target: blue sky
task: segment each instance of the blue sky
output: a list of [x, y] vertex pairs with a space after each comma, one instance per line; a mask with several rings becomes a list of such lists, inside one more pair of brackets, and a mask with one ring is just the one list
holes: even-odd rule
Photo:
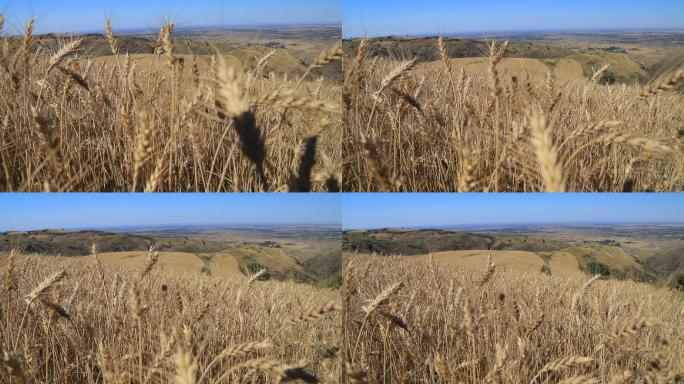
[[119, 226], [228, 224], [341, 224], [344, 228], [429, 227], [509, 224], [652, 223], [684, 223], [684, 194], [678, 194], [0, 194], [0, 231], [11, 230], [114, 227]]
[[211, 25], [220, 25], [222, 4], [224, 25], [284, 24], [340, 23], [340, 0], [156, 0], [0, 0], [0, 11], [7, 17], [6, 26], [12, 34], [21, 31], [29, 18], [36, 18], [36, 33], [98, 31], [103, 29], [105, 17], [110, 16], [115, 29], [134, 29], [141, 28], [158, 29], [165, 18], [170, 18], [180, 26]]
[[391, 227], [427, 227], [505, 224], [528, 224], [629, 223], [684, 223], [684, 194], [527, 194], [344, 194], [342, 200], [342, 226], [346, 229], [361, 229]]
[[0, 231], [15, 230], [89, 228], [123, 226], [212, 224], [340, 224], [340, 197], [333, 194], [133, 194], [0, 194]]
[[442, 34], [472, 32], [491, 32], [529, 30], [572, 29], [601, 29], [684, 28], [684, 1], [680, 0], [490, 0], [483, 1], [463, 0], [340, 0], [342, 4], [342, 20], [345, 37], [369, 37], [396, 34]]

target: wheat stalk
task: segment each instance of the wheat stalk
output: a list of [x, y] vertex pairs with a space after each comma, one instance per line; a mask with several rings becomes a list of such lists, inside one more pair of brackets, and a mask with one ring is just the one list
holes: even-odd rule
[[366, 313], [365, 317], [367, 318], [376, 310], [381, 306], [387, 303], [390, 298], [398, 293], [405, 284], [402, 282], [398, 282], [389, 286], [382, 291], [373, 299], [369, 301], [367, 305], [362, 308], [365, 313]]
[[173, 356], [173, 361], [176, 367], [176, 375], [174, 379], [177, 384], [193, 384], [197, 383], [196, 378], [197, 366], [197, 362], [189, 352], [179, 349]]
[[64, 60], [64, 58], [78, 50], [84, 39], [78, 39], [68, 43], [64, 45], [49, 59], [49, 63], [47, 73], [48, 74], [58, 65]]
[[380, 88], [376, 94], [380, 94], [383, 92], [398, 80], [404, 76], [409, 72], [415, 67], [417, 63], [417, 59], [414, 58], [401, 64], [389, 73], [382, 79]]
[[592, 362], [595, 360], [592, 358], [580, 356], [566, 356], [555, 360], [548, 363], [540, 370], [537, 373], [530, 383], [534, 383], [539, 376], [545, 373], [563, 370], [571, 367], [579, 365], [584, 365]]
[[545, 190], [548, 192], [566, 192], [565, 181], [563, 174], [563, 167], [559, 159], [557, 149], [553, 141], [552, 132], [552, 128], [548, 123], [546, 116], [540, 111], [535, 108], [529, 118], [531, 137], [531, 141], [534, 147], [538, 166], [544, 183]]
[[671, 90], [677, 86], [684, 78], [684, 68], [680, 68], [671, 74], [650, 85], [643, 90], [640, 96], [641, 99], [644, 100], [663, 92]]
[[61, 270], [49, 276], [33, 289], [29, 294], [25, 296], [25, 302], [30, 306], [34, 301], [42, 298], [54, 288], [58, 283], [64, 279], [67, 275], [65, 270]]
[[114, 35], [112, 29], [111, 21], [110, 20], [108, 16], [105, 21], [105, 36], [109, 44], [111, 52], [115, 56], [119, 54], [120, 47], [118, 41]]

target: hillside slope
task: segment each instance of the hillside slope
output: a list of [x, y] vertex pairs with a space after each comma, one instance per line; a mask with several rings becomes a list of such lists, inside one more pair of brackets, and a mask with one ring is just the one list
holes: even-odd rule
[[[558, 80], [564, 81], [591, 78], [595, 72], [607, 64], [610, 65], [600, 80], [604, 83], [646, 83], [652, 76], [644, 66], [623, 53], [594, 50], [579, 51], [567, 48], [545, 44], [510, 41], [506, 57], [499, 63], [499, 73], [518, 76], [529, 75], [533, 77], [545, 76], [550, 70]], [[367, 56], [387, 59], [404, 60], [416, 58], [418, 62], [426, 65], [418, 67], [429, 69], [443, 64], [438, 49], [438, 39], [434, 37], [417, 38], [392, 36], [388, 37], [369, 39], [367, 45]], [[445, 38], [444, 43], [453, 66], [458, 70], [462, 68], [469, 72], [487, 74], [489, 69], [488, 48], [487, 42], [482, 40]], [[360, 39], [344, 41], [345, 52], [352, 57], [357, 52]], [[675, 68], [678, 60], [674, 58], [667, 63], [662, 64], [663, 70]]]
[[456, 251], [436, 252], [432, 256], [435, 261], [446, 265], [456, 265], [475, 269], [479, 271], [486, 269], [488, 260], [491, 256], [491, 261], [495, 264], [497, 269], [505, 271], [510, 271], [528, 273], [540, 273], [545, 264], [543, 259], [533, 252], [517, 251], [486, 251], [470, 250], [468, 251]]
[[[657, 79], [663, 76], [666, 76], [684, 67], [684, 49], [679, 53], [674, 55], [663, 61], [649, 68], [649, 72], [653, 79]], [[681, 91], [684, 91], [684, 84], [681, 84], [676, 88]]]
[[625, 83], [629, 84], [636, 83], [646, 83], [651, 77], [645, 67], [641, 64], [633, 60], [625, 54], [619, 53], [593, 50], [582, 52], [566, 57], [565, 60], [573, 60], [577, 62], [582, 66], [585, 77], [590, 78], [593, 74], [604, 66], [609, 65], [601, 78], [601, 82], [609, 84], [616, 83]]
[[43, 231], [0, 233], [0, 253], [7, 253], [13, 249], [18, 249], [20, 253], [27, 254], [56, 255], [67, 257], [90, 256], [92, 244], [96, 245], [103, 263], [119, 266], [141, 266], [146, 262], [149, 246], [152, 245], [159, 254], [161, 264], [177, 272], [189, 271], [205, 273], [217, 277], [232, 277], [254, 272], [263, 268], [267, 269], [269, 278], [277, 280], [294, 280], [304, 282], [310, 282], [329, 278], [340, 273], [341, 267], [341, 257], [339, 248], [334, 253], [332, 249], [322, 250], [320, 256], [312, 256], [304, 264], [281, 249], [253, 244], [237, 246], [230, 246], [220, 242], [180, 236], [156, 237], [97, 231], [64, 231], [47, 230]]
[[[412, 37], [390, 36], [368, 40], [368, 55], [372, 57], [397, 58], [417, 58], [419, 62], [439, 61], [440, 57], [437, 47], [438, 37]], [[570, 55], [574, 52], [566, 48], [556, 47], [550, 45], [536, 44], [521, 42], [510, 42], [507, 57], [514, 58], [545, 59], [556, 59]], [[482, 40], [458, 38], [444, 38], [444, 43], [450, 58], [470, 58], [487, 56], [488, 44]], [[361, 39], [344, 40], [344, 51], [349, 55], [356, 54]]]
[[[282, 50], [274, 50], [259, 46], [254, 47], [235, 49], [224, 54], [228, 63], [242, 69], [249, 69], [254, 67], [259, 59], [274, 51], [264, 68], [265, 72], [272, 71], [279, 73], [286, 73], [294, 75], [301, 75], [306, 69], [306, 64], [301, 60], [294, 57], [288, 53]], [[191, 63], [194, 57], [197, 62], [200, 72], [207, 72], [211, 56], [207, 55], [176, 54], [176, 57], [185, 61], [186, 64], [183, 69], [187, 74], [191, 69]], [[145, 69], [151, 66], [156, 61], [163, 63], [164, 59], [151, 53], [138, 53], [129, 55], [131, 62], [136, 64], [139, 69]], [[116, 57], [109, 55], [102, 55], [93, 60], [94, 64], [103, 63], [111, 64], [116, 63]]]
[[229, 248], [217, 254], [209, 256], [209, 272], [213, 274], [212, 270], [218, 267], [214, 260], [220, 261], [222, 267], [226, 261], [220, 260], [228, 255], [232, 257], [236, 260], [239, 271], [246, 273], [253, 273], [262, 269], [266, 269], [270, 278], [278, 280], [293, 280], [303, 282], [311, 282], [316, 280], [316, 274], [303, 265], [296, 259], [290, 256], [281, 249], [250, 245], [248, 246]]
[[684, 275], [684, 247], [680, 247], [661, 253], [657, 254], [645, 260], [645, 265], [657, 272], [663, 276], [668, 277], [672, 275]]
[[568, 247], [565, 243], [543, 239], [523, 236], [503, 236], [499, 237], [463, 232], [429, 229], [412, 231], [408, 230], [388, 229], [380, 229], [364, 231], [345, 231], [343, 237], [343, 250], [364, 253], [396, 254], [408, 256], [425, 254], [431, 252], [462, 250], [506, 250], [529, 251], [535, 252], [540, 251], [555, 251]]
[[68, 256], [84, 256], [90, 254], [92, 245], [96, 244], [99, 252], [145, 251], [153, 244], [158, 251], [169, 251], [195, 253], [208, 252], [218, 252], [226, 248], [222, 243], [184, 237], [153, 237], [121, 233], [87, 230], [89, 231], [63, 231], [46, 230], [42, 231], [0, 233], [0, 252], [7, 252], [14, 248], [18, 249], [23, 253], [35, 253]]
[[301, 263], [305, 266], [305, 267], [312, 271], [318, 276], [326, 280], [333, 282], [340, 279], [342, 272], [342, 251], [340, 247], [336, 249], [323, 250], [322, 253], [314, 257], [309, 258]]
[[[203, 273], [204, 263], [201, 258], [194, 254], [181, 252], [158, 252], [158, 260], [157, 265], [161, 269], [178, 273]], [[110, 252], [98, 254], [99, 258], [104, 265], [129, 268], [144, 268], [148, 261], [148, 252], [142, 251], [134, 251], [130, 252]], [[88, 258], [87, 256], [81, 258]]]
[[[418, 256], [426, 257], [431, 253], [434, 260], [453, 265], [483, 267], [490, 254], [495, 263], [514, 271], [537, 272], [560, 277], [579, 278], [588, 275], [602, 274], [610, 278], [648, 282], [655, 282], [660, 278], [650, 265], [643, 263], [617, 246], [594, 244], [573, 245], [559, 240], [524, 236], [496, 236], [440, 230], [377, 229], [364, 231], [358, 230], [344, 232], [343, 251], [351, 253], [374, 253], [385, 255]], [[651, 263], [660, 262], [668, 270], [684, 269], [684, 248], [658, 259], [653, 259]]]
[[637, 259], [618, 247], [592, 244], [593, 245], [572, 246], [562, 251], [576, 256], [581, 269], [588, 274], [602, 274], [619, 279], [627, 279], [646, 282], [653, 282], [658, 279], [657, 275], [649, 268], [643, 264]]
[[409, 256], [442, 251], [476, 249], [490, 249], [495, 243], [495, 238], [488, 236], [440, 230], [423, 230], [409, 231], [390, 229], [380, 229], [365, 231], [346, 231], [343, 236], [343, 250], [365, 253], [397, 254]]

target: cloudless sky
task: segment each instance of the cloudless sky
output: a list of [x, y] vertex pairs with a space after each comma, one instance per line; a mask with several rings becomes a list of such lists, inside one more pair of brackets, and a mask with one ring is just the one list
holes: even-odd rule
[[678, 28], [684, 27], [684, 1], [679, 0], [474, 0], [341, 0], [342, 4], [343, 33], [345, 37], [367, 37], [391, 35], [438, 34], [477, 32], [489, 32], [580, 29], [633, 29]]
[[121, 194], [0, 194], [0, 231], [15, 230], [91, 228], [120, 226], [218, 224], [340, 224], [340, 197], [334, 194]]
[[103, 30], [105, 17], [110, 16], [115, 30], [145, 28], [158, 29], [166, 18], [173, 19], [179, 27], [217, 25], [221, 25], [221, 4], [223, 3], [223, 21], [225, 26], [236, 25], [303, 24], [340, 23], [340, 0], [0, 0], [0, 11], [7, 17], [6, 24], [12, 34], [21, 31], [29, 18], [36, 18], [36, 33], [59, 32], [86, 32]]
[[650, 223], [684, 223], [684, 194], [531, 194], [510, 194], [344, 194], [342, 198], [342, 225], [344, 229], [360, 229], [394, 227], [427, 227], [510, 224], [557, 224]]

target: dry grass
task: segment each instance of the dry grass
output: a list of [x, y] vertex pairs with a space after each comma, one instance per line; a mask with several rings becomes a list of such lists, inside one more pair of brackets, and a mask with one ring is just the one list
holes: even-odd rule
[[648, 85], [601, 85], [601, 79], [608, 67], [597, 68], [591, 79], [563, 80], [550, 68], [546, 77], [529, 75], [520, 59], [517, 66], [526, 76], [499, 70], [506, 52], [506, 43], [491, 42], [487, 71], [474, 72], [465, 70], [464, 63], [446, 56], [447, 51], [441, 39], [435, 48], [443, 59], [414, 70], [414, 60], [400, 61], [369, 57], [366, 43], [361, 43], [344, 66], [344, 119], [346, 128], [343, 145], [345, 159], [344, 191], [576, 191], [684, 191], [684, 95], [669, 91], [684, 79], [684, 69]]
[[684, 378], [684, 298], [680, 293], [634, 282], [610, 280], [569, 280], [537, 274], [500, 272], [494, 265], [478, 269], [442, 265], [419, 258], [349, 254], [345, 258], [343, 295], [346, 369], [358, 382], [484, 383], [673, 383]]
[[533, 252], [519, 251], [498, 251], [480, 250], [462, 251], [454, 251], [434, 252], [424, 259], [426, 261], [431, 260], [441, 264], [472, 267], [472, 268], [479, 267], [485, 268], [489, 260], [497, 265], [497, 270], [512, 271], [530, 273], [541, 273], [542, 268], [545, 264], [543, 259]]
[[[308, 191], [337, 191], [341, 182], [341, 159], [340, 86], [324, 78], [313, 78], [309, 72], [298, 78], [263, 70], [272, 54], [264, 56], [253, 69], [243, 68], [220, 53], [202, 57], [174, 55], [173, 23], [161, 27], [156, 52], [141, 66], [122, 50], [108, 20], [105, 35], [113, 56], [105, 60], [91, 60], [79, 48], [80, 40], [65, 42], [54, 54], [33, 46], [31, 21], [23, 39], [4, 39], [0, 65], [0, 190], [9, 191]], [[309, 65], [312, 69], [327, 65], [340, 59], [342, 47], [338, 44], [324, 52]]]
[[104, 267], [97, 256], [88, 260], [38, 256], [0, 255], [0, 265], [3, 269], [0, 310], [0, 383], [236, 383], [240, 382], [267, 383], [292, 380], [302, 382], [335, 382], [340, 376], [341, 369], [336, 357], [340, 342], [340, 318], [336, 292], [296, 283], [261, 281], [256, 277], [216, 279], [197, 273], [168, 273], [160, 270], [155, 256], [151, 252], [144, 269]]

